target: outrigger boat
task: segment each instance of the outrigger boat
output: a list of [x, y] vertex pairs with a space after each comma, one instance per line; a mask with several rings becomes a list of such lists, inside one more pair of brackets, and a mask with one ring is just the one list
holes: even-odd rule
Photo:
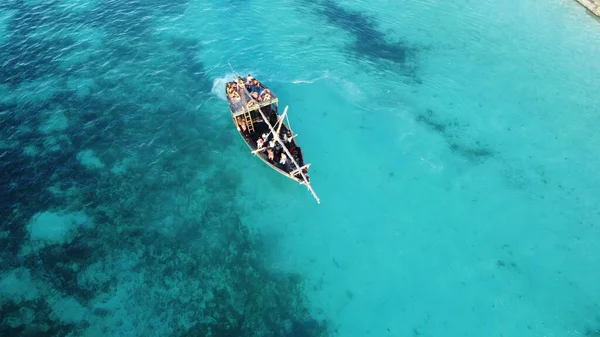
[[[290, 126], [289, 119], [287, 114], [288, 106], [286, 106], [283, 115], [278, 115], [278, 99], [272, 91], [250, 75], [246, 78], [241, 78], [229, 63], [228, 63], [235, 76], [232, 82], [227, 83], [225, 88], [232, 118], [239, 133], [253, 154], [257, 156], [274, 170], [308, 188], [316, 200], [320, 205], [320, 200], [311, 186], [308, 171], [310, 164], [305, 164], [302, 150], [296, 143], [297, 134], [294, 134]], [[287, 119], [287, 125], [283, 120]]]

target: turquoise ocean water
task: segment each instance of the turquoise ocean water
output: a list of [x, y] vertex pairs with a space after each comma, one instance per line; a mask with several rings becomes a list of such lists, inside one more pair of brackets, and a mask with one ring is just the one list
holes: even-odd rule
[[[599, 154], [600, 23], [574, 1], [506, 1], [491, 3], [468, 1], [250, 1], [148, 0], [8, 1], [0, 3], [0, 335], [5, 336], [462, 336], [597, 336], [600, 332], [600, 202]], [[282, 106], [289, 105], [290, 121], [310, 167], [312, 185], [321, 199], [319, 206], [306, 189], [275, 173], [251, 155], [232, 125], [222, 87], [232, 76], [228, 61], [243, 75], [251, 73], [277, 93]]]

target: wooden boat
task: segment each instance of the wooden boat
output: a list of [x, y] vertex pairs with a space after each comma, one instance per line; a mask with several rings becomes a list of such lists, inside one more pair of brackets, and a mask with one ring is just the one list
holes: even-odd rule
[[[240, 135], [250, 149], [252, 154], [256, 155], [271, 168], [285, 176], [307, 187], [319, 204], [320, 200], [311, 186], [308, 171], [310, 164], [305, 164], [302, 150], [296, 143], [297, 134], [294, 134], [290, 126], [289, 119], [287, 114], [288, 106], [286, 106], [283, 114], [279, 115], [278, 99], [272, 91], [253, 77], [251, 83], [246, 85], [250, 76], [243, 78], [238, 75], [230, 64], [229, 65], [235, 76], [232, 81], [225, 85], [226, 96], [229, 104], [232, 119]], [[287, 124], [283, 121], [287, 119]]]

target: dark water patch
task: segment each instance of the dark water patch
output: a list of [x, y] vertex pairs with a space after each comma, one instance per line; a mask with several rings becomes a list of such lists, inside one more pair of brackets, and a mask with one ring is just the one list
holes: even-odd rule
[[131, 37], [141, 37], [151, 33], [152, 27], [152, 20], [158, 16], [174, 16], [183, 14], [188, 5], [188, 0], [177, 0], [173, 1], [163, 0], [135, 0], [129, 1], [99, 0], [97, 6], [88, 13], [89, 22], [90, 26], [104, 28], [112, 34], [123, 35]]
[[[240, 269], [239, 273], [245, 274], [245, 282], [234, 286], [233, 292], [222, 288], [216, 291], [213, 303], [208, 304], [209, 309], [207, 314], [215, 318], [212, 323], [204, 324], [198, 324], [191, 330], [187, 332], [191, 335], [199, 334], [204, 335], [209, 331], [220, 331], [219, 336], [252, 336], [257, 335], [277, 337], [281, 336], [298, 337], [307, 337], [328, 336], [329, 332], [326, 323], [311, 318], [305, 310], [298, 310], [291, 302], [299, 290], [285, 289], [280, 288], [295, 287], [294, 282], [298, 279], [280, 279], [281, 284], [277, 285], [271, 282], [274, 275], [264, 275], [265, 271], [258, 270], [261, 280], [257, 279]], [[257, 296], [268, 296], [269, 301], [256, 301]]]
[[89, 23], [91, 27], [104, 29], [112, 35], [116, 36], [127, 35], [127, 36], [140, 37], [147, 35], [151, 32], [151, 20], [153, 12], [150, 8], [146, 7], [138, 1], [127, 2], [107, 0], [108, 1], [100, 1], [96, 7], [89, 12]]
[[[265, 268], [263, 257], [269, 245], [265, 242], [253, 238], [236, 213], [241, 211], [227, 202], [235, 192], [237, 186], [232, 176], [236, 172], [223, 172], [214, 179], [207, 179], [206, 187], [211, 195], [210, 201], [201, 206], [211, 208], [208, 216], [186, 221], [174, 237], [147, 231], [147, 215], [155, 212], [153, 216], [160, 215], [158, 204], [168, 204], [173, 202], [167, 194], [162, 195], [160, 203], [152, 203], [140, 196], [125, 206], [133, 211], [127, 222], [119, 211], [103, 215], [106, 222], [96, 226], [102, 233], [85, 232], [69, 244], [46, 247], [35, 256], [27, 257], [27, 266], [54, 288], [67, 296], [72, 296], [84, 305], [101, 294], [110, 293], [115, 286], [114, 280], [82, 286], [77, 283], [77, 274], [89, 265], [99, 260], [97, 256], [109, 257], [124, 250], [140, 251], [144, 252], [129, 272], [146, 274], [145, 281], [136, 292], [143, 306], [147, 306], [148, 310], [159, 310], [156, 314], [163, 313], [162, 307], [171, 308], [181, 314], [193, 313], [194, 317], [210, 317], [206, 322], [199, 323], [190, 330], [176, 331], [175, 335], [206, 335], [210, 331], [221, 335], [272, 336], [327, 336], [327, 323], [313, 320], [305, 309], [300, 277], [275, 274]], [[83, 189], [96, 189], [98, 196], [107, 194], [110, 190], [116, 196], [104, 200], [103, 208], [115, 209], [113, 203], [121, 203], [132, 194], [149, 194], [136, 187], [146, 183], [126, 175], [119, 184], [109, 183], [107, 177], [99, 176], [102, 183], [82, 185]], [[170, 288], [174, 281], [184, 287], [190, 280], [202, 280], [199, 287], [215, 295], [201, 311], [196, 304], [187, 304], [179, 299], [164, 295], [164, 288]], [[211, 275], [219, 270], [225, 270], [224, 279], [220, 277], [211, 282]], [[199, 240], [211, 243], [201, 245], [203, 250], [193, 249], [193, 242]], [[124, 190], [123, 185], [133, 185], [133, 190]], [[110, 273], [111, 264], [107, 264], [105, 272]], [[49, 326], [55, 327], [56, 322], [47, 321]], [[195, 290], [198, 285], [191, 283], [190, 287]], [[154, 290], [159, 296], [149, 296]], [[96, 315], [108, 315], [108, 312], [100, 312]], [[182, 158], [179, 165], [186, 165]], [[99, 242], [106, 248], [100, 249]], [[51, 316], [42, 311], [41, 315]], [[177, 184], [187, 184], [183, 181]]]
[[24, 260], [24, 266], [33, 270], [40, 266], [44, 271], [49, 271], [59, 265], [83, 264], [93, 260], [101, 253], [99, 252], [95, 253], [94, 248], [82, 242], [83, 238], [75, 238], [72, 243], [57, 244], [57, 243], [48, 245], [27, 256]]
[[464, 128], [468, 127], [468, 124], [462, 124], [456, 121], [449, 122], [440, 120], [434, 113], [432, 110], [428, 110], [424, 113], [417, 114], [415, 118], [416, 121], [442, 136], [448, 145], [449, 149], [454, 153], [458, 154], [470, 161], [474, 163], [479, 163], [494, 156], [494, 152], [486, 146], [482, 146], [479, 141], [475, 142], [475, 146], [466, 145], [461, 143], [459, 133]]
[[190, 94], [198, 94], [196, 93], [210, 94], [212, 89], [212, 81], [207, 74], [204, 64], [198, 59], [198, 57], [200, 50], [200, 45], [199, 40], [186, 38], [177, 38], [171, 40], [171, 46], [182, 55], [183, 59], [181, 62], [182, 67], [194, 84], [193, 88], [191, 90]]
[[19, 126], [23, 125], [23, 121], [16, 117], [18, 109], [16, 104], [0, 104], [0, 135], [5, 142], [15, 140]]
[[83, 264], [87, 262], [93, 261], [103, 254], [101, 246], [97, 247], [91, 246], [88, 239], [88, 235], [86, 235], [86, 231], [80, 228], [79, 231], [81, 233], [68, 243], [61, 245], [61, 249], [57, 255], [61, 262], [65, 264]]
[[18, 8], [23, 2], [23, 0], [5, 0], [0, 3], [0, 9], [5, 10], [13, 10], [18, 9]]
[[16, 39], [11, 37], [7, 43], [0, 50], [0, 60], [3, 60], [0, 66], [0, 83], [4, 84], [8, 84], [14, 87], [26, 81], [30, 81], [56, 74], [59, 64], [57, 59], [73, 46], [77, 42], [71, 38], [60, 38], [44, 39], [28, 37]]
[[[3, 321], [12, 320], [16, 320], [18, 321], [21, 316], [21, 308], [22, 306], [16, 303], [13, 300], [9, 300], [0, 305], [0, 323], [3, 323]], [[26, 327], [24, 324], [15, 326], [7, 324], [0, 324], [0, 336], [21, 336], [23, 333]]]
[[[84, 53], [89, 41], [82, 41], [78, 43], [67, 35], [68, 31], [74, 28], [102, 28], [114, 37], [105, 42], [105, 54], [98, 56], [105, 62], [107, 53], [113, 52], [112, 58], [118, 56], [123, 60], [135, 60], [142, 61], [148, 58], [148, 50], [138, 46], [151, 43], [154, 39], [150, 35], [153, 21], [159, 16], [181, 15], [187, 7], [188, 1], [166, 1], [162, 0], [140, 1], [128, 1], [124, 2], [107, 0], [98, 3], [91, 11], [78, 13], [60, 8], [55, 1], [30, 4], [20, 1], [7, 6], [17, 10], [7, 25], [8, 41], [0, 49], [0, 83], [8, 83], [15, 86], [23, 82], [58, 74], [63, 71], [58, 68], [59, 58], [77, 50]], [[64, 36], [48, 38], [32, 36], [36, 31], [50, 31], [59, 33], [64, 30]]]
[[438, 133], [443, 134], [446, 132], [447, 125], [446, 124], [436, 120], [433, 115], [433, 111], [431, 110], [427, 110], [427, 112], [423, 114], [419, 114], [415, 119], [416, 121], [425, 125], [431, 129], [432, 130]]
[[58, 58], [67, 54], [74, 48], [76, 41], [66, 35], [55, 37], [42, 37], [33, 35], [42, 32], [47, 33], [51, 30], [57, 32], [74, 27], [81, 27], [85, 20], [83, 15], [72, 13], [59, 9], [55, 1], [32, 4], [20, 1], [8, 5], [17, 12], [11, 18], [7, 26], [8, 40], [0, 48], [0, 83], [5, 83], [15, 86], [23, 82], [53, 75], [58, 71]]
[[[138, 288], [128, 289], [154, 317], [173, 309], [178, 315], [160, 324], [175, 326], [180, 314], [187, 315], [194, 321], [202, 317], [211, 317], [186, 333], [205, 336], [209, 330], [225, 335], [268, 336], [325, 336], [327, 323], [314, 320], [308, 313], [300, 277], [273, 273], [263, 265], [271, 245], [256, 238], [241, 221], [243, 209], [234, 204], [238, 187], [239, 172], [226, 169], [213, 151], [226, 147], [231, 140], [226, 132], [200, 117], [212, 112], [197, 111], [202, 95], [210, 93], [212, 84], [198, 55], [201, 51], [198, 41], [193, 39], [160, 40], [151, 34], [151, 24], [157, 16], [182, 14], [188, 2], [175, 3], [166, 1], [132, 2], [100, 1], [94, 10], [85, 13], [86, 25], [104, 28], [110, 37], [84, 65], [61, 71], [54, 63], [36, 65], [48, 72], [27, 74], [13, 83], [37, 77], [53, 76], [66, 84], [66, 75], [92, 78], [96, 88], [88, 94], [62, 88], [50, 99], [37, 106], [7, 106], [2, 109], [18, 109], [18, 117], [2, 128], [2, 135], [12, 133], [28, 114], [42, 116], [45, 111], [63, 110], [69, 121], [69, 128], [56, 138], [61, 151], [47, 151], [35, 157], [14, 157], [0, 175], [4, 184], [14, 183], [9, 176], [21, 174], [17, 182], [18, 191], [10, 196], [18, 217], [11, 218], [10, 229], [18, 236], [2, 242], [7, 248], [2, 257], [18, 252], [27, 239], [26, 224], [36, 212], [46, 209], [85, 209], [95, 220], [94, 230], [80, 230], [76, 238], [68, 244], [48, 246], [26, 256], [22, 262], [34, 276], [43, 279], [50, 288], [85, 305], [98, 296], [110, 295], [116, 287], [121, 253], [133, 257], [127, 271], [128, 275], [143, 276]], [[76, 328], [49, 320], [53, 315], [47, 306], [35, 308], [37, 320], [47, 327], [45, 334], [63, 335]], [[14, 138], [23, 144], [38, 144], [48, 137], [36, 131], [45, 118], [37, 117], [26, 121], [31, 130]], [[84, 168], [76, 157], [79, 152], [89, 149], [107, 166], [96, 170]], [[89, 272], [90, 265], [99, 266], [106, 278], [81, 284], [80, 274]], [[119, 176], [108, 171], [118, 161], [130, 157], [135, 159]], [[199, 309], [195, 300], [188, 303], [181, 298], [191, 294], [198, 299], [214, 293], [205, 309]], [[198, 178], [207, 168], [216, 165], [219, 173], [206, 178]], [[166, 64], [166, 74], [154, 76], [153, 64]], [[105, 76], [107, 72], [137, 74], [135, 81], [129, 77]], [[14, 35], [28, 36], [35, 28], [23, 26]], [[42, 24], [49, 19], [31, 16], [28, 21]], [[45, 192], [53, 184], [61, 191], [56, 195]], [[92, 312], [98, 316], [110, 315], [110, 311], [99, 309]], [[172, 90], [177, 97], [161, 95], [164, 89]], [[185, 291], [173, 292], [172, 284], [179, 284]], [[173, 335], [184, 335], [187, 331], [176, 329]], [[30, 180], [29, 187], [23, 188], [22, 180]], [[10, 155], [22, 155], [16, 148]], [[67, 43], [67, 53], [74, 51]]]
[[85, 237], [79, 236], [68, 243], [48, 245], [29, 255], [24, 260], [24, 266], [32, 270], [32, 275], [65, 294], [72, 296], [84, 305], [96, 296], [97, 289], [90, 289], [83, 287], [78, 284], [78, 277], [80, 272], [85, 266], [93, 263], [99, 259], [103, 253], [101, 246], [96, 245], [92, 246], [84, 242]]
[[510, 268], [516, 270], [518, 270], [518, 268], [515, 262], [511, 261], [499, 260], [496, 261], [496, 266], [500, 268]]
[[[110, 167], [119, 159], [117, 154], [109, 150], [113, 149], [122, 155], [122, 150], [135, 141], [144, 125], [140, 118], [132, 118], [128, 120], [126, 116], [138, 113], [139, 108], [134, 105], [110, 99], [103, 99], [97, 96], [89, 96], [70, 103], [66, 114], [73, 125], [80, 125], [69, 134], [70, 149], [74, 154], [84, 150], [93, 150], [95, 155], [99, 158], [106, 167]], [[79, 174], [89, 176], [93, 172], [82, 170]]]
[[[76, 90], [72, 89], [67, 89], [63, 83], [60, 89], [57, 89], [53, 94], [48, 103], [50, 107], [52, 106], [64, 109], [66, 114], [73, 114], [77, 115], [78, 111], [73, 111], [69, 108], [77, 108], [80, 101], [80, 97], [78, 99]], [[68, 118], [73, 116], [67, 115]]]
[[144, 45], [144, 44], [133, 45], [131, 40], [123, 39], [116, 39], [118, 40], [108, 41], [103, 45], [104, 52], [111, 55], [111, 60], [121, 60], [125, 62], [129, 61], [133, 61], [142, 62], [148, 59], [150, 51], [144, 47], [148, 47], [148, 44]]
[[[202, 206], [208, 215], [184, 225], [183, 230], [178, 232], [175, 238], [167, 237], [157, 234], [144, 236], [140, 242], [145, 248], [144, 261], [139, 264], [153, 274], [159, 275], [165, 279], [165, 286], [172, 283], [168, 279], [177, 277], [178, 274], [184, 272], [187, 279], [192, 277], [206, 281], [211, 278], [200, 276], [204, 273], [213, 273], [213, 268], [219, 266], [227, 271], [225, 280], [220, 278], [217, 283], [205, 282], [200, 287], [207, 287], [214, 296], [209, 300], [201, 311], [194, 305], [195, 316], [207, 318], [179, 335], [188, 336], [207, 335], [211, 332], [220, 336], [326, 336], [326, 323], [314, 321], [302, 306], [303, 296], [300, 284], [301, 278], [275, 274], [266, 269], [262, 258], [264, 250], [268, 249], [268, 245], [264, 242], [254, 239], [240, 220], [235, 207], [226, 205], [226, 199], [230, 196], [222, 194], [226, 186], [236, 186], [227, 179], [210, 179], [209, 192], [215, 192], [214, 197]], [[182, 312], [189, 310], [183, 302], [160, 298], [159, 302], [165, 301], [172, 308], [181, 308]], [[201, 240], [210, 240], [210, 245], [202, 245], [201, 252], [188, 245], [199, 239], [199, 233], [203, 234]], [[156, 280], [148, 279], [144, 289], [152, 289], [157, 287]], [[186, 254], [194, 254], [193, 262], [185, 259]]]
[[363, 13], [345, 9], [336, 2], [331, 0], [326, 0], [319, 3], [318, 12], [322, 14], [327, 20], [331, 24], [345, 30], [354, 37], [354, 41], [349, 47], [350, 52], [358, 58], [366, 58], [378, 61], [383, 61], [392, 62], [396, 67], [401, 66], [404, 75], [416, 76], [414, 64], [419, 48], [403, 41], [390, 42], [387, 38], [384, 33], [378, 30], [376, 19]]
[[450, 150], [455, 153], [459, 154], [471, 162], [476, 163], [480, 163], [494, 156], [494, 152], [486, 147], [472, 147], [467, 145], [459, 144], [452, 141], [448, 141]]
[[[12, 113], [17, 109], [17, 105], [16, 104], [6, 103], [0, 103], [0, 115], [7, 115]], [[5, 124], [6, 117], [2, 117], [2, 123], [0, 123], [0, 132], [3, 132], [4, 128], [6, 127]]]
[[26, 235], [26, 224], [40, 209], [44, 209], [50, 205], [54, 204], [54, 196], [46, 189], [53, 173], [51, 168], [38, 165], [29, 157], [23, 155], [20, 149], [7, 149], [4, 156], [4, 160], [0, 161], [0, 192], [2, 196], [0, 200], [0, 214], [1, 228], [9, 233], [8, 238], [0, 238], [0, 243], [3, 248], [3, 254], [16, 255]]
[[590, 323], [586, 322], [584, 329], [581, 330], [584, 332], [584, 337], [600, 337], [600, 308], [596, 309], [598, 310], [595, 314], [595, 321]]
[[42, 1], [39, 3], [29, 3], [25, 1], [18, 1], [13, 4], [11, 9], [18, 10], [13, 16], [7, 27], [11, 40], [17, 42], [23, 38], [28, 37], [38, 29], [46, 29], [44, 30], [54, 29], [58, 30], [81, 25], [84, 21], [83, 16], [75, 13], [70, 13], [60, 9], [57, 5], [58, 1]]
[[[48, 191], [48, 187], [60, 181], [67, 186], [78, 179], [80, 184], [92, 181], [94, 176], [82, 170], [68, 137], [63, 136], [53, 137], [54, 145], [60, 147], [58, 151], [50, 150], [44, 152], [44, 143], [48, 140], [47, 136], [36, 131], [44, 117], [41, 111], [52, 109], [52, 102], [48, 101], [40, 104], [33, 104], [29, 103], [12, 107], [13, 113], [4, 120], [0, 132], [3, 136], [7, 136], [22, 145], [4, 150], [3, 159], [0, 163], [0, 189], [2, 193], [0, 200], [0, 213], [2, 220], [2, 228], [7, 228], [10, 232], [9, 238], [0, 239], [9, 254], [18, 251], [25, 235], [26, 225], [36, 212], [56, 206], [64, 200]], [[32, 145], [38, 147], [39, 155], [25, 155], [22, 148], [27, 145]], [[22, 125], [27, 125], [30, 130], [16, 132]]]
[[600, 337], [600, 327], [594, 328], [586, 327], [584, 331], [584, 336], [587, 337]]
[[[17, 303], [11, 300], [0, 307], [0, 336], [36, 336], [45, 337], [66, 336], [74, 332], [76, 326], [73, 324], [66, 324], [62, 322], [52, 320], [52, 310], [44, 298], [30, 301], [24, 301]], [[25, 317], [24, 310], [28, 310], [35, 315], [30, 322], [19, 324], [23, 317]], [[8, 323], [9, 320], [13, 322]]]
[[105, 317], [111, 314], [111, 311], [107, 309], [101, 308], [95, 308], [93, 311], [93, 313], [97, 316], [101, 317]]
[[[0, 128], [0, 134], [5, 134], [10, 138], [18, 141], [22, 144], [29, 145], [42, 146], [43, 141], [47, 136], [40, 130], [52, 115], [52, 112], [62, 109], [61, 100], [51, 97], [42, 101], [24, 101], [17, 104], [13, 104], [9, 105], [9, 113], [2, 116], [2, 125]], [[63, 132], [49, 131], [50, 136], [58, 136], [53, 138], [60, 140], [61, 133], [68, 132], [68, 130], [59, 130]]]
[[322, 335], [325, 331], [325, 327], [322, 322], [313, 319], [309, 319], [304, 321], [292, 321], [292, 327], [290, 333], [285, 336], [292, 337], [309, 337], [318, 336]]

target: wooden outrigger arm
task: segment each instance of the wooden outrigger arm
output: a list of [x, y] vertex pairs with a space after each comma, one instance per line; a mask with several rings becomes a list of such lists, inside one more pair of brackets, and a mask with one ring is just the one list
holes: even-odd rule
[[[287, 113], [288, 106], [286, 106], [285, 110], [283, 115], [278, 117], [278, 122], [277, 120], [276, 125], [278, 125], [277, 132], [278, 135], [280, 130], [280, 129], [283, 122], [283, 118]], [[271, 136], [272, 130], [267, 134], [267, 138], [268, 138], [270, 134]], [[291, 138], [293, 138], [292, 136]]]
[[277, 128], [277, 134], [279, 134], [281, 127], [283, 123], [284, 118], [287, 114], [288, 107], [287, 104], [283, 114], [282, 115], [279, 121], [278, 122], [279, 124]]
[[[274, 138], [282, 147], [290, 161], [294, 164], [297, 169], [292, 172], [298, 171], [304, 180], [299, 183], [306, 186], [316, 200], [318, 204], [320, 204], [320, 200], [313, 189], [308, 180], [302, 169], [293, 157], [287, 148], [287, 147], [281, 140], [278, 133], [274, 129], [260, 108], [258, 103], [251, 95], [248, 91], [244, 85], [243, 89], [247, 96], [252, 98], [253, 101], [257, 103], [256, 107], [263, 119], [265, 123], [269, 128]], [[228, 64], [233, 72], [237, 78], [240, 78], [239, 74], [233, 69], [232, 65], [228, 61]], [[294, 177], [291, 173], [290, 177]], [[286, 111], [287, 113], [287, 106]]]
[[290, 171], [290, 175], [294, 175], [298, 172], [306, 168], [310, 167], [310, 163], [303, 166], [298, 169], [291, 172]]

